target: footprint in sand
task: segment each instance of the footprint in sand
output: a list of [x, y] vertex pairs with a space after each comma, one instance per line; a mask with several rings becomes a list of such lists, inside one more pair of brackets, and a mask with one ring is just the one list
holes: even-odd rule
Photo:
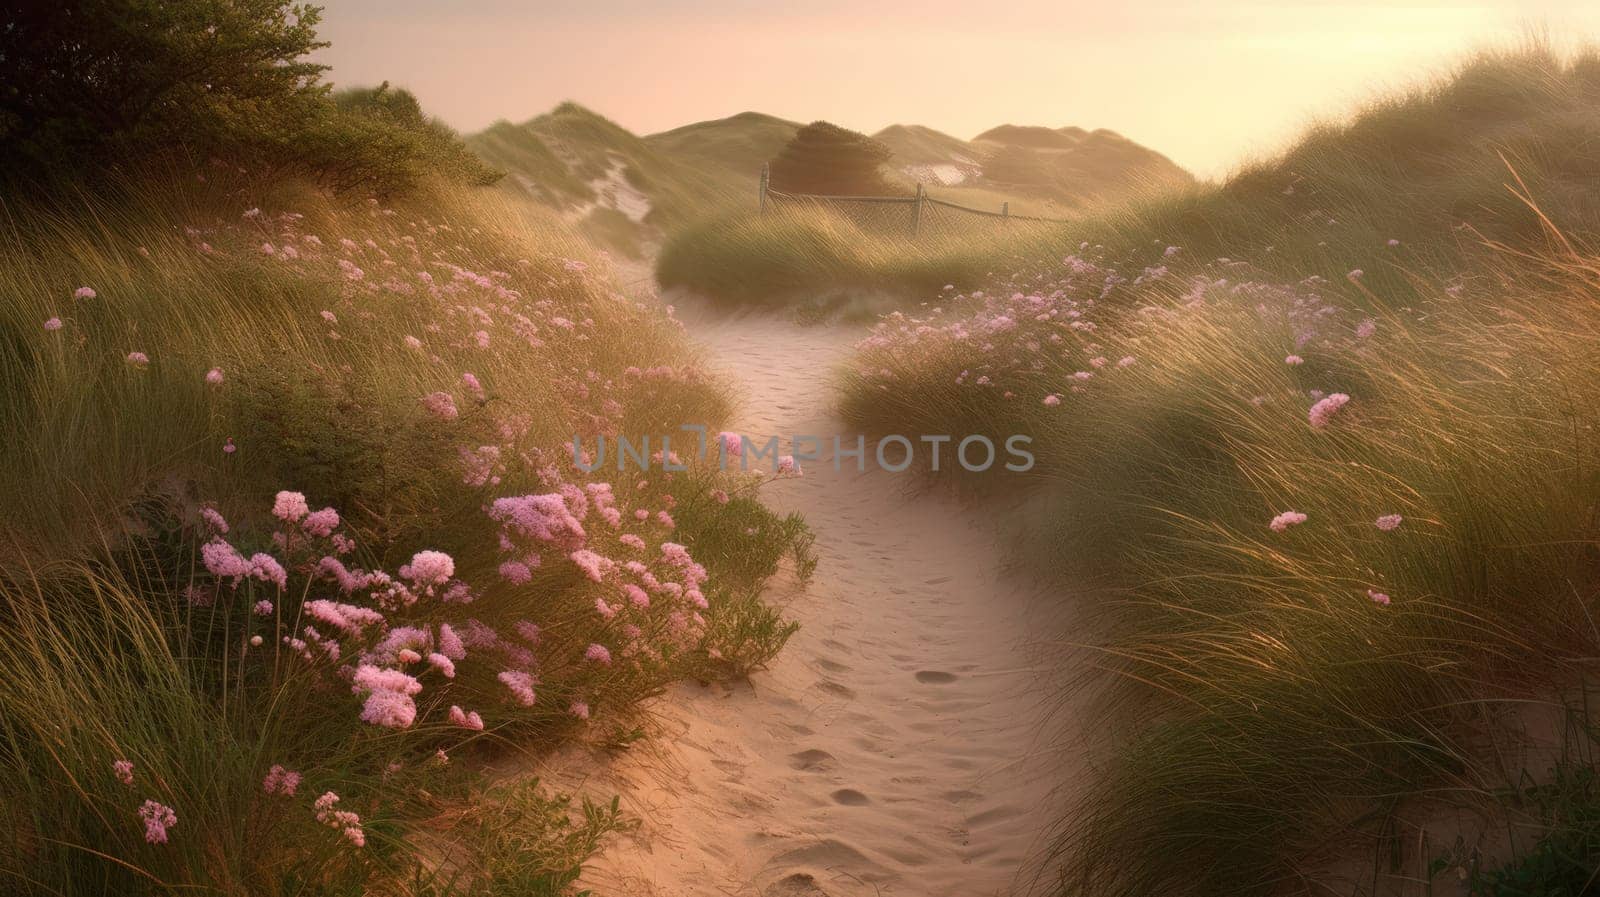
[[821, 669], [828, 672], [846, 672], [851, 669], [848, 665], [824, 658], [817, 658], [816, 665]]
[[869, 798], [861, 792], [853, 789], [846, 788], [835, 791], [830, 795], [835, 802], [847, 806], [857, 806], [866, 804], [870, 802]]
[[853, 700], [856, 696], [855, 691], [844, 685], [825, 679], [816, 683], [816, 687], [824, 691], [844, 699]]
[[954, 674], [942, 671], [929, 671], [928, 670], [915, 672], [915, 677], [917, 681], [927, 684], [948, 684], [957, 680], [958, 677]]
[[789, 875], [765, 889], [761, 897], [827, 897], [827, 892], [822, 889], [811, 874], [798, 872]]
[[833, 769], [837, 764], [836, 758], [826, 751], [818, 749], [809, 749], [789, 755], [792, 768], [803, 771], [825, 771]]

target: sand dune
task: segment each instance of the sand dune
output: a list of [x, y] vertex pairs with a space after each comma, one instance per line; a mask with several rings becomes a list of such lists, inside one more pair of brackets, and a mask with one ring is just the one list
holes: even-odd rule
[[[811, 586], [774, 596], [803, 627], [770, 669], [731, 686], [682, 685], [657, 703], [658, 731], [645, 743], [615, 757], [574, 750], [553, 758], [544, 776], [598, 795], [617, 790], [642, 827], [611, 842], [581, 882], [599, 894], [800, 897], [868, 895], [992, 895], [1025, 893], [1037, 874], [1030, 864], [1057, 803], [1050, 794], [1070, 764], [1039, 735], [1046, 697], [1029, 644], [1043, 610], [1030, 591], [997, 576], [998, 550], [986, 519], [939, 495], [913, 495], [908, 477], [833, 465], [809, 461], [804, 477], [770, 486], [765, 497], [781, 510], [800, 510], [815, 529], [820, 562]], [[829, 373], [859, 332], [840, 328], [802, 327], [771, 318], [717, 319], [689, 314], [689, 327], [745, 389], [739, 429], [751, 436], [840, 432], [830, 414]]]

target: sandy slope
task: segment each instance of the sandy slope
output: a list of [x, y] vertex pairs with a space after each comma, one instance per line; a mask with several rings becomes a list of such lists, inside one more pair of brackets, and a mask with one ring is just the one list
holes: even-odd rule
[[[1048, 793], [1062, 777], [1060, 753], [1047, 748], [1037, 729], [1049, 694], [1030, 667], [1029, 632], [1040, 621], [1028, 592], [1000, 579], [988, 520], [939, 495], [911, 495], [907, 476], [856, 471], [851, 461], [839, 472], [828, 460], [808, 463], [804, 478], [776, 483], [764, 495], [776, 508], [801, 511], [815, 530], [820, 563], [810, 588], [774, 590], [803, 627], [770, 669], [732, 686], [680, 685], [654, 707], [660, 729], [650, 741], [612, 759], [565, 753], [543, 772], [557, 783], [601, 795], [614, 788], [643, 823], [636, 833], [613, 840], [582, 882], [601, 895], [760, 895], [764, 897], [883, 895], [975, 897], [1026, 892], [1036, 873], [1027, 860], [1043, 845], [1042, 831], [1060, 806]], [[741, 382], [744, 406], [738, 429], [761, 442], [769, 435], [840, 433], [830, 414], [829, 373], [859, 333], [842, 328], [802, 327], [766, 317], [731, 320], [692, 315], [687, 323], [718, 365]]]

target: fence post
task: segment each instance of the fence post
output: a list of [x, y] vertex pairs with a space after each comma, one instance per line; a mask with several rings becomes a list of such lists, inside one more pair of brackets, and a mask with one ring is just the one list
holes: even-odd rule
[[1009, 225], [1009, 201], [1004, 201], [1002, 204], [1002, 210], [1001, 214], [1003, 219], [1003, 224]]
[[763, 163], [760, 174], [759, 185], [759, 200], [760, 214], [765, 215], [767, 208], [767, 196], [769, 184], [769, 164]]
[[920, 182], [916, 184], [916, 193], [913, 207], [912, 226], [912, 233], [914, 236], [920, 234], [920, 220], [922, 216], [924, 193], [922, 184]]

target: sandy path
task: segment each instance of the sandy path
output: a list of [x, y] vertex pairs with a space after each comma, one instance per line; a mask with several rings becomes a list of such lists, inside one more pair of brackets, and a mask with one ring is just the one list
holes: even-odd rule
[[[545, 773], [556, 782], [602, 795], [613, 788], [643, 823], [636, 833], [612, 840], [582, 881], [599, 895], [802, 897], [868, 895], [977, 897], [1025, 892], [1035, 877], [1028, 860], [1044, 842], [1041, 833], [1060, 806], [1048, 797], [1060, 774], [1037, 729], [1049, 691], [1029, 668], [1030, 596], [996, 575], [997, 549], [987, 519], [940, 495], [911, 495], [907, 476], [834, 467], [829, 458], [808, 463], [804, 478], [778, 482], [763, 493], [774, 507], [802, 512], [815, 531], [820, 564], [807, 590], [773, 589], [802, 628], [769, 670], [728, 686], [679, 685], [652, 709], [661, 726], [651, 741], [609, 761], [561, 756]], [[799, 326], [767, 318], [722, 319], [690, 315], [689, 330], [707, 346], [713, 362], [741, 383], [744, 407], [737, 429], [760, 442], [769, 435], [842, 433], [830, 414], [830, 369], [844, 357], [857, 330]], [[582, 783], [572, 781], [574, 768], [588, 770]]]

